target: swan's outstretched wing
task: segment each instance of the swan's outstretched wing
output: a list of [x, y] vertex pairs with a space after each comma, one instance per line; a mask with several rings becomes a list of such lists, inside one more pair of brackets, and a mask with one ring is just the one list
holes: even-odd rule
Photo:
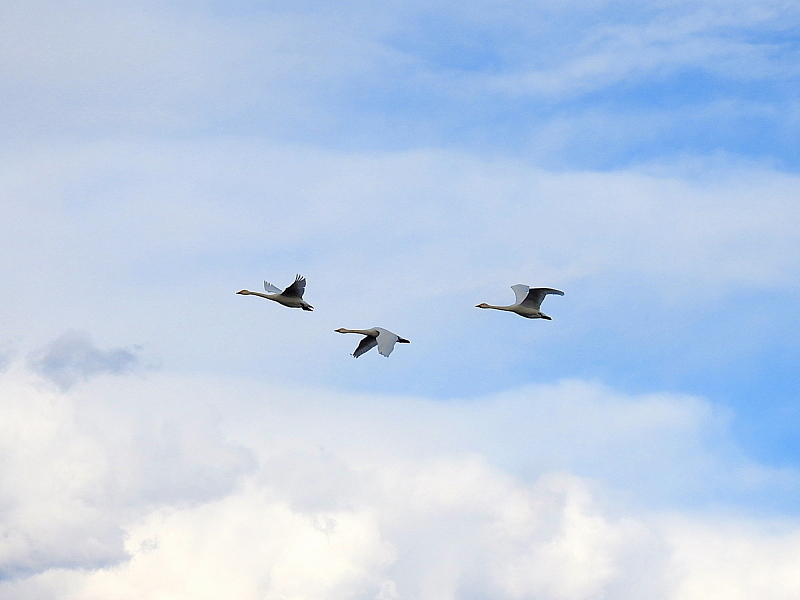
[[387, 358], [392, 352], [395, 345], [399, 338], [399, 336], [387, 330], [380, 328], [373, 328], [378, 331], [377, 342], [379, 353]]
[[274, 293], [278, 294], [281, 293], [281, 290], [275, 286], [265, 280], [264, 283], [264, 288], [266, 292], [270, 293]]
[[306, 283], [306, 279], [298, 274], [296, 277], [295, 281], [282, 292], [282, 296], [302, 298], [305, 289]]
[[539, 310], [542, 302], [546, 295], [551, 294], [559, 295], [563, 296], [565, 292], [550, 288], [531, 288], [525, 298], [520, 304], [523, 306], [530, 307]]
[[521, 284], [511, 286], [511, 288], [515, 293], [516, 299], [516, 303], [514, 304], [520, 305], [526, 300], [530, 288], [526, 285]]
[[370, 336], [368, 335], [363, 338], [352, 355], [357, 358], [378, 344], [375, 336]]

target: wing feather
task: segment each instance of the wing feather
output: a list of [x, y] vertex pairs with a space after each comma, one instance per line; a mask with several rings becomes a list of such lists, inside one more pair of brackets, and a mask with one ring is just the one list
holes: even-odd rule
[[387, 330], [380, 328], [375, 328], [378, 332], [377, 340], [378, 350], [381, 355], [388, 357], [392, 352], [396, 343], [399, 338], [399, 336]]
[[525, 298], [520, 304], [523, 306], [530, 307], [539, 310], [542, 302], [546, 295], [551, 294], [559, 295], [563, 296], [565, 292], [551, 288], [531, 288]]
[[516, 304], [522, 304], [526, 300], [529, 291], [529, 287], [525, 285], [521, 284], [517, 284], [511, 287], [515, 294], [516, 298]]
[[266, 292], [271, 293], [277, 293], [277, 294], [281, 293], [281, 290], [272, 284], [270, 283], [265, 280], [264, 283], [264, 288]]
[[305, 289], [306, 283], [306, 279], [298, 274], [296, 277], [295, 281], [282, 292], [282, 296], [302, 298]]
[[353, 357], [357, 358], [378, 344], [375, 336], [365, 336], [358, 345], [356, 349], [353, 353]]

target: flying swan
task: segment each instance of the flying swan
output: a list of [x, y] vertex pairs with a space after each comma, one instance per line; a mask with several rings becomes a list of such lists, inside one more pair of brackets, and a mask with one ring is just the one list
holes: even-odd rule
[[410, 343], [410, 341], [382, 328], [374, 327], [374, 328], [363, 330], [357, 330], [342, 328], [334, 330], [339, 333], [354, 333], [366, 336], [361, 341], [352, 355], [357, 358], [372, 348], [377, 346], [380, 354], [387, 357], [391, 354], [396, 343]]
[[541, 312], [539, 307], [547, 294], [564, 295], [563, 291], [550, 288], [531, 288], [522, 284], [518, 284], [510, 287], [516, 294], [516, 303], [509, 306], [495, 306], [484, 303], [475, 306], [479, 308], [488, 308], [513, 312], [523, 317], [533, 319], [540, 318], [552, 321], [551, 317]]
[[264, 287], [267, 294], [245, 290], [241, 290], [236, 294], [247, 295], [254, 295], [275, 301], [285, 306], [292, 308], [301, 308], [306, 311], [312, 311], [313, 307], [302, 299], [306, 284], [306, 279], [297, 274], [295, 281], [283, 291], [266, 281], [264, 281]]

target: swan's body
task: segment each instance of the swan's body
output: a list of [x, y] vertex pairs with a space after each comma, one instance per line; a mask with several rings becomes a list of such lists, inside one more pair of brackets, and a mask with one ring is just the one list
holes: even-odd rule
[[300, 308], [306, 311], [312, 311], [313, 307], [302, 298], [305, 289], [306, 281], [304, 277], [297, 275], [295, 281], [283, 291], [266, 281], [264, 281], [264, 286], [266, 293], [255, 292], [247, 290], [241, 290], [236, 294], [247, 295], [254, 295], [274, 301], [291, 308]]
[[390, 355], [393, 350], [396, 343], [410, 343], [409, 340], [402, 338], [395, 334], [382, 328], [374, 327], [374, 328], [363, 330], [355, 330], [343, 328], [336, 329], [335, 331], [341, 333], [354, 333], [366, 336], [361, 341], [353, 353], [353, 357], [357, 358], [372, 348], [377, 346], [380, 354], [386, 357]]
[[526, 285], [518, 284], [510, 287], [515, 291], [517, 303], [509, 306], [496, 306], [483, 303], [476, 306], [479, 308], [488, 308], [513, 312], [523, 317], [532, 319], [539, 318], [549, 320], [553, 319], [540, 311], [541, 304], [546, 295], [551, 294], [564, 296], [564, 292], [550, 288], [530, 288]]

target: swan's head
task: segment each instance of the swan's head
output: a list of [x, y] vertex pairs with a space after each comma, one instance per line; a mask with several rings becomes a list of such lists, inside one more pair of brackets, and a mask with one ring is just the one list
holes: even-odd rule
[[236, 292], [236, 294], [247, 295], [251, 294], [251, 292], [247, 290], [242, 290], [238, 292]]
[[348, 331], [344, 328], [339, 328], [334, 330], [334, 331], [340, 333], [347, 333]]
[[490, 308], [490, 306], [486, 303], [479, 303], [481, 304], [476, 305], [476, 307], [481, 308]]

